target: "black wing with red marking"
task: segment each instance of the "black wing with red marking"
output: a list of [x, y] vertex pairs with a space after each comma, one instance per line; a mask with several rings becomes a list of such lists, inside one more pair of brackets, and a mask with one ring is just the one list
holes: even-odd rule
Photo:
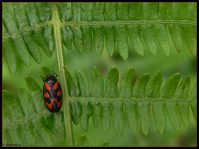
[[59, 80], [52, 80], [50, 79], [45, 82], [44, 83], [43, 91], [43, 95], [45, 103], [45, 104], [50, 111], [53, 112], [58, 112], [60, 110], [62, 103], [62, 90], [60, 85], [58, 81]]

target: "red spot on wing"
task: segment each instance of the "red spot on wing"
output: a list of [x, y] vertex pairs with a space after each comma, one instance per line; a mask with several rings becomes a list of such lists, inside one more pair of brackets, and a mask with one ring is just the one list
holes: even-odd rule
[[50, 97], [48, 93], [49, 92], [44, 92], [44, 96], [45, 98], [49, 98]]
[[57, 90], [59, 86], [59, 85], [58, 81], [56, 81], [53, 87], [54, 90]]
[[48, 91], [52, 89], [51, 88], [48, 83], [45, 82], [45, 87]]
[[62, 94], [60, 90], [58, 90], [57, 95], [57, 96], [61, 96]]
[[58, 101], [57, 99], [56, 103], [58, 107], [59, 109], [62, 103], [62, 101]]
[[52, 109], [53, 104], [55, 100], [55, 98], [52, 98], [50, 103], [48, 103], [46, 102], [47, 107], [50, 109]]

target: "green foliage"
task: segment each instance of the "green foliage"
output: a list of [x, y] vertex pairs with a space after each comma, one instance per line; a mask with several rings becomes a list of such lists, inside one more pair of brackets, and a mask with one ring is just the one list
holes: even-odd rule
[[[114, 68], [111, 69], [108, 74], [105, 85], [94, 80], [103, 80], [102, 76], [95, 67], [92, 72], [92, 76], [98, 72], [94, 79], [92, 79], [92, 83], [91, 90], [97, 89], [101, 93], [100, 96], [96, 96], [96, 92], [92, 92], [89, 96], [84, 96], [84, 94], [80, 94], [75, 97], [71, 96], [71, 104], [73, 105], [71, 108], [71, 113], [74, 124], [78, 124], [79, 121], [76, 119], [81, 119], [81, 125], [84, 130], [87, 130], [89, 117], [92, 116], [93, 118], [93, 125], [97, 127], [100, 120], [106, 133], [110, 128], [113, 119], [113, 125], [115, 129], [118, 134], [122, 134], [123, 130], [124, 124], [127, 121], [133, 130], [137, 130], [138, 121], [144, 134], [146, 135], [149, 133], [150, 127], [151, 116], [153, 115], [154, 120], [158, 130], [161, 134], [164, 132], [166, 119], [166, 114], [174, 128], [178, 129], [181, 127], [181, 123], [186, 123], [183, 125], [187, 126], [189, 121], [189, 109], [191, 108], [191, 104], [195, 102], [195, 100], [192, 100], [189, 89], [191, 84], [190, 79], [188, 77], [181, 79], [178, 73], [172, 75], [167, 79], [165, 84], [162, 83], [163, 78], [160, 72], [150, 77], [149, 74], [144, 74], [137, 78], [135, 78], [133, 67], [127, 71], [122, 80], [120, 80], [118, 85], [119, 74], [118, 69]], [[80, 81], [79, 77], [77, 75], [76, 81], [78, 81], [80, 93], [82, 89], [89, 90], [88, 83], [88, 79], [85, 78]], [[75, 87], [70, 87], [69, 92], [74, 92]], [[68, 78], [72, 78], [71, 74], [67, 71], [66, 71]], [[80, 84], [84, 85], [87, 84], [83, 89]], [[89, 102], [93, 107], [94, 108], [89, 107]], [[135, 83], [132, 82], [133, 79], [136, 79]], [[77, 71], [79, 74], [83, 74]], [[72, 82], [69, 79], [68, 82]], [[104, 86], [105, 90], [102, 90]], [[101, 118], [99, 117], [101, 114]], [[83, 116], [83, 118], [79, 117]]]
[[[18, 144], [22, 146], [50, 146], [54, 145], [58, 141], [63, 140], [65, 137], [64, 130], [65, 128], [63, 124], [63, 112], [58, 113], [54, 115], [49, 112], [43, 105], [42, 92], [31, 92], [31, 93], [24, 89], [19, 89], [17, 96], [13, 96], [12, 94], [5, 90], [3, 90], [3, 134], [4, 138], [3, 140], [3, 144]], [[35, 94], [40, 94], [36, 97]]]
[[[149, 3], [145, 2], [139, 3], [135, 2], [121, 3], [123, 2], [111, 3], [69, 3], [3, 3], [3, 16], [2, 20], [3, 34], [3, 59], [6, 63], [11, 74], [22, 74], [21, 70], [28, 68], [31, 69], [35, 63], [37, 68], [45, 60], [49, 67], [42, 65], [40, 74], [27, 74], [24, 80], [29, 91], [23, 86], [17, 85], [15, 94], [13, 88], [9, 87], [9, 83], [3, 81], [2, 99], [3, 125], [3, 144], [18, 144], [22, 146], [72, 146], [88, 146], [92, 144], [86, 135], [78, 135], [77, 140], [73, 141], [73, 130], [71, 126], [80, 125], [86, 134], [92, 121], [94, 128], [102, 127], [105, 133], [108, 134], [112, 128], [118, 136], [124, 135], [127, 124], [134, 134], [141, 130], [145, 136], [149, 135], [152, 128], [156, 128], [162, 136], [169, 123], [177, 130], [188, 128], [192, 114], [196, 121], [196, 86], [190, 77], [184, 77], [182, 73], [175, 73], [167, 78], [163, 78], [162, 71], [155, 74], [150, 73], [141, 73], [133, 68], [129, 68], [124, 74], [122, 70], [119, 71], [116, 67], [112, 67], [108, 72], [105, 79], [104, 74], [110, 67], [100, 68], [102, 64], [98, 64], [93, 69], [91, 73], [86, 73], [81, 70], [72, 71], [68, 66], [68, 61], [71, 51], [80, 55], [96, 55], [103, 58], [109, 57], [110, 64], [119, 59], [126, 60], [137, 58], [144, 62], [145, 55], [152, 55], [158, 58], [161, 53], [170, 56], [176, 52], [182, 52], [189, 51], [194, 58], [196, 55], [196, 3], [159, 3], [155, 2]], [[46, 76], [50, 72], [58, 68], [58, 72], [59, 80], [63, 90], [63, 105], [60, 112], [52, 114], [45, 108], [41, 86], [35, 78]], [[54, 58], [57, 54], [57, 63], [52, 68], [50, 65]], [[110, 146], [109, 142], [105, 141], [99, 145], [106, 146]], [[149, 67], [148, 63], [144, 64]]]
[[42, 49], [47, 56], [51, 56], [54, 48], [54, 40], [52, 28], [51, 23], [47, 23], [50, 21], [52, 12], [49, 4], [45, 3], [23, 3], [17, 4], [11, 3], [9, 4], [4, 2], [3, 7], [3, 36], [4, 40], [3, 43], [4, 47], [3, 47], [5, 54], [5, 58], [7, 62], [10, 71], [13, 73], [16, 71], [18, 63], [22, 63], [30, 67], [30, 55], [34, 60], [35, 62], [40, 63], [41, 61]]
[[[62, 44], [65, 50], [76, 50], [82, 53], [89, 53], [93, 51], [101, 55], [105, 49], [108, 51], [111, 56], [115, 53], [118, 53], [123, 59], [127, 59], [132, 50], [143, 56], [148, 49], [155, 56], [159, 51], [163, 51], [167, 55], [175, 50], [179, 53], [183, 49], [190, 50], [195, 56], [196, 50], [196, 5], [193, 3], [185, 4], [187, 3], [171, 3], [167, 4], [161, 3], [92, 3], [65, 3], [61, 4], [37, 3], [26, 4], [28, 3], [14, 4], [12, 3], [8, 4], [4, 3], [3, 6], [3, 42], [4, 56], [8, 65], [10, 72], [14, 73], [16, 71], [18, 63], [23, 63], [28, 66], [30, 66], [30, 55], [37, 64], [41, 62], [43, 52], [50, 57], [55, 47], [52, 16], [55, 13], [50, 5], [55, 5], [57, 6], [60, 19], [61, 27], [61, 32]], [[20, 61], [17, 60], [19, 57]]]
[[[102, 84], [103, 77], [99, 70], [95, 66], [91, 74], [93, 77], [91, 90], [98, 88], [94, 93], [88, 94], [89, 88], [87, 79], [81, 71], [76, 72], [76, 78], [73, 78], [69, 70], [66, 71], [67, 82], [77, 82], [79, 88], [76, 88], [74, 83], [70, 85], [68, 89], [69, 93], [74, 93], [77, 89], [81, 92], [75, 96], [70, 96], [71, 100], [70, 104], [72, 121], [76, 126], [80, 121], [82, 129], [87, 130], [89, 126], [89, 120], [92, 116], [94, 126], [98, 128], [100, 122], [106, 133], [113, 126], [116, 132], [121, 135], [124, 130], [124, 123], [128, 123], [133, 131], [137, 131], [139, 125], [145, 135], [148, 135], [150, 130], [151, 116], [153, 117], [158, 130], [161, 134], [165, 131], [166, 115], [174, 128], [179, 129], [183, 126], [187, 127], [189, 120], [189, 109], [194, 107], [195, 100], [190, 93], [190, 87], [191, 83], [188, 77], [180, 79], [179, 74], [175, 74], [171, 75], [163, 86], [162, 83], [162, 75], [158, 73], [151, 77], [145, 74], [135, 79], [135, 70], [132, 68], [128, 70], [118, 82], [119, 72], [117, 68], [112, 68], [109, 72], [107, 76], [105, 85]], [[10, 135], [23, 136], [26, 130], [26, 135], [34, 138], [31, 143], [19, 137], [19, 140], [15, 140], [22, 144], [31, 145], [37, 142], [41, 145], [50, 145], [47, 143], [53, 143], [54, 134], [63, 139], [65, 137], [64, 130], [63, 114], [62, 110], [56, 114], [51, 114], [43, 105], [42, 92], [37, 83], [33, 78], [26, 78], [27, 85], [31, 92], [24, 89], [19, 89], [17, 93], [18, 93], [16, 98], [6, 90], [3, 91], [3, 106], [4, 110], [3, 114], [4, 128], [3, 126], [4, 135], [6, 136]], [[35, 136], [34, 132], [32, 132], [32, 128], [40, 132], [39, 136]], [[83, 145], [84, 139], [80, 137], [80, 141], [79, 145]], [[43, 143], [39, 142], [38, 137], [43, 139]], [[44, 137], [46, 133], [49, 133], [48, 138]], [[26, 125], [27, 129], [21, 129]], [[133, 84], [133, 79], [137, 80]], [[9, 141], [6, 138], [5, 136], [5, 141]], [[36, 126], [38, 122], [40, 126]], [[126, 93], [124, 95], [124, 88]], [[59, 132], [57, 129], [58, 126]]]

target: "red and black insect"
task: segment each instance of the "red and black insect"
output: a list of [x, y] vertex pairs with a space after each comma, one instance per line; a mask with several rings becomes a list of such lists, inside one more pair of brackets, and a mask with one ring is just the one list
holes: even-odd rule
[[59, 112], [60, 109], [62, 105], [62, 90], [60, 85], [57, 79], [57, 75], [55, 73], [51, 73], [49, 74], [43, 78], [44, 85], [43, 88], [43, 95], [45, 103], [45, 104], [49, 110], [53, 113], [55, 112]]

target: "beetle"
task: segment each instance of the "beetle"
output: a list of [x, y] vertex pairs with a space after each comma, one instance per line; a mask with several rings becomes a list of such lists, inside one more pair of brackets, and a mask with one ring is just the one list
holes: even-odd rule
[[59, 112], [60, 109], [62, 105], [62, 89], [57, 79], [57, 74], [53, 73], [50, 73], [48, 74], [44, 77], [43, 78], [44, 85], [43, 86], [43, 93], [44, 101], [46, 106], [49, 110], [49, 111], [53, 113], [55, 112]]

